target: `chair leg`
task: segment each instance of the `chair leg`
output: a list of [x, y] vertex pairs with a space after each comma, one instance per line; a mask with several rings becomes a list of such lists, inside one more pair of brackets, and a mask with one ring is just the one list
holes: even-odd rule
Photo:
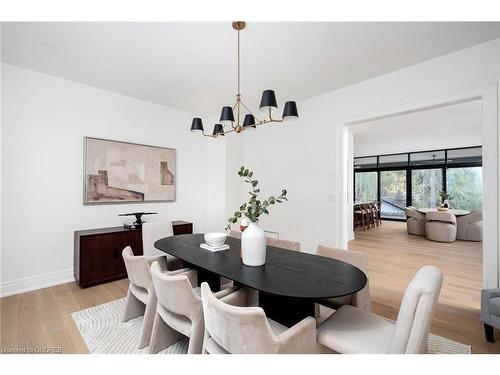
[[205, 330], [203, 316], [199, 319], [192, 322], [192, 326], [191, 335], [189, 339], [188, 354], [202, 354], [204, 337]]
[[495, 342], [494, 335], [494, 328], [491, 326], [485, 323], [484, 324], [485, 336], [487, 341], [491, 343], [493, 343]]
[[318, 321], [318, 320], [321, 316], [320, 304], [316, 303], [314, 305], [314, 310], [315, 310], [314, 314], [314, 318]]
[[156, 312], [152, 329], [151, 336], [149, 351], [150, 354], [155, 354], [169, 347], [182, 339], [184, 336], [167, 325], [162, 318], [159, 313]]
[[143, 302], [136, 298], [131, 291], [130, 287], [129, 287], [126, 299], [126, 305], [124, 314], [123, 318], [123, 322], [126, 322], [134, 318], [144, 315], [145, 310], [145, 306]]
[[202, 350], [202, 354], [209, 354], [207, 350], [206, 349], [206, 344], [209, 338], [209, 335], [207, 331], [205, 329], [204, 331], [203, 346]]
[[145, 309], [144, 318], [142, 326], [140, 340], [139, 345], [139, 349], [143, 348], [149, 345], [150, 341], [152, 328], [156, 312], [157, 302], [156, 295], [153, 290], [152, 294], [150, 291], [149, 299]]

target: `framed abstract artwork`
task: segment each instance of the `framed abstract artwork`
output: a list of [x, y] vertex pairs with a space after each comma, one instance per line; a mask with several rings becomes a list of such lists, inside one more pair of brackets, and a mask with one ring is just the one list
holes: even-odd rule
[[174, 149], [96, 138], [84, 137], [84, 172], [83, 205], [124, 203], [157, 202], [174, 201], [176, 184], [176, 153]]

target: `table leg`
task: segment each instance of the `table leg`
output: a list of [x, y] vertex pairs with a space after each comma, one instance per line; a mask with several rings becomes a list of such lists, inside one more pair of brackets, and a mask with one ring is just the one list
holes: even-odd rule
[[221, 282], [220, 275], [204, 269], [195, 266], [187, 262], [183, 262], [183, 267], [195, 269], [197, 272], [198, 287], [204, 282], [208, 283], [212, 292], [217, 292], [221, 290]]
[[315, 317], [315, 301], [298, 298], [286, 297], [259, 292], [259, 306], [264, 309], [267, 317], [275, 321], [288, 327], [290, 327], [299, 322], [307, 316]]
[[198, 285], [201, 286], [202, 281], [203, 282], [207, 282], [209, 285], [212, 292], [217, 292], [221, 290], [221, 286], [220, 275], [217, 274], [206, 270], [204, 269], [197, 268]]

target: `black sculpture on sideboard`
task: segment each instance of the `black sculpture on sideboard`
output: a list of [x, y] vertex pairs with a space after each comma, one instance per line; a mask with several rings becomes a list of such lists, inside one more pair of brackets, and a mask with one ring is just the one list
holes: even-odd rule
[[141, 227], [144, 222], [142, 219], [142, 216], [145, 215], [158, 214], [155, 212], [135, 212], [137, 213], [132, 213], [120, 214], [117, 216], [134, 216], [136, 217], [136, 221], [133, 223], [134, 227]]

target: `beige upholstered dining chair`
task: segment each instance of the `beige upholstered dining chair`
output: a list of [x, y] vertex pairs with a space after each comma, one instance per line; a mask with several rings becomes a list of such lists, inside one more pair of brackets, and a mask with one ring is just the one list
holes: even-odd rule
[[[368, 279], [368, 254], [350, 250], [337, 249], [321, 245], [319, 245], [316, 250], [315, 254], [317, 255], [339, 260], [350, 264], [358, 268], [364, 272]], [[346, 305], [351, 305], [369, 313], [371, 310], [371, 302], [369, 284], [369, 280], [367, 280], [366, 286], [361, 290], [355, 294], [342, 297], [332, 298], [323, 300], [319, 303], [325, 306], [337, 309], [341, 306]]]
[[[203, 342], [204, 326], [200, 289], [197, 285], [197, 276], [196, 271], [187, 269], [180, 273], [175, 274], [169, 273], [163, 273], [158, 262], [154, 262], [151, 266], [151, 273], [155, 291], [158, 299], [151, 336], [150, 347], [150, 353], [157, 353], [175, 343], [185, 336], [189, 337], [188, 354], [201, 354]], [[216, 293], [216, 297], [223, 297], [233, 292], [237, 289], [232, 287]]]
[[410, 206], [405, 208], [405, 213], [407, 220], [406, 219], [407, 228], [407, 232], [414, 235], [425, 236], [426, 234], [426, 219], [425, 215], [417, 211], [415, 207]]
[[[122, 256], [126, 267], [128, 278], [130, 282], [126, 299], [126, 306], [123, 318], [124, 322], [137, 317], [144, 315], [139, 345], [139, 348], [143, 348], [149, 344], [154, 315], [156, 310], [156, 306], [157, 300], [153, 285], [149, 266], [144, 256], [135, 256], [128, 245], [122, 252]], [[156, 256], [149, 259], [155, 259], [163, 264], [162, 271], [168, 272], [166, 268], [166, 264], [164, 256]], [[181, 272], [184, 270], [177, 270], [172, 273]]]
[[202, 283], [201, 288], [205, 321], [205, 334], [203, 348], [203, 353], [216, 354], [299, 353], [312, 353], [316, 350], [315, 319], [310, 316], [289, 328], [267, 318], [262, 307], [244, 307], [246, 300], [245, 291], [242, 289], [220, 300], [212, 293], [207, 283]]
[[[298, 242], [286, 240], [279, 239], [271, 237], [266, 237], [266, 241], [267, 245], [276, 247], [283, 248], [296, 251], [300, 251], [300, 243]], [[229, 232], [229, 236], [235, 238], [241, 239], [242, 232], [232, 230]]]
[[280, 239], [271, 237], [267, 237], [266, 240], [267, 245], [275, 247], [282, 248], [295, 251], [300, 251], [300, 243], [298, 242], [287, 240]]
[[427, 239], [434, 241], [443, 242], [455, 242], [457, 235], [457, 221], [456, 217], [452, 213], [446, 212], [441, 212], [428, 212], [426, 215], [426, 235]]
[[481, 211], [475, 211], [469, 214], [457, 217], [457, 240], [474, 241], [482, 241], [483, 236], [482, 213]]
[[168, 270], [174, 270], [182, 268], [182, 261], [174, 256], [165, 253], [155, 248], [154, 243], [161, 238], [173, 236], [172, 221], [156, 221], [154, 222], [147, 222], [142, 224], [143, 250], [144, 254], [150, 266], [154, 260], [158, 260], [158, 256], [164, 256]]
[[383, 353], [415, 354], [428, 352], [427, 342], [432, 320], [441, 288], [443, 279], [441, 270], [433, 266], [426, 266], [418, 271], [405, 292], [396, 322], [393, 322], [351, 306], [343, 306], [317, 327], [317, 335], [318, 343], [338, 353], [358, 353], [362, 354]]

